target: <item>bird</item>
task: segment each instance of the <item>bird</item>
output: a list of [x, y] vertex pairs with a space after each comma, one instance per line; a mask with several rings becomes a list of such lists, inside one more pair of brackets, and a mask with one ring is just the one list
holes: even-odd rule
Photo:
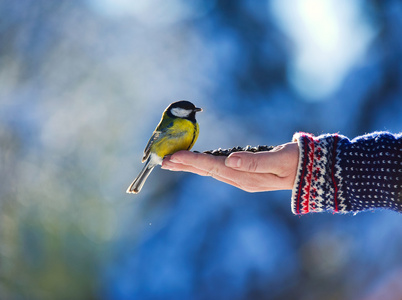
[[199, 126], [195, 117], [197, 112], [201, 112], [203, 108], [199, 108], [189, 101], [181, 100], [170, 104], [163, 113], [160, 121], [153, 133], [146, 146], [143, 155], [142, 162], [146, 162], [144, 167], [136, 178], [128, 188], [126, 192], [136, 194], [140, 192], [146, 180], [155, 166], [160, 165], [166, 155], [169, 155], [181, 150], [190, 150], [197, 140], [199, 133]]

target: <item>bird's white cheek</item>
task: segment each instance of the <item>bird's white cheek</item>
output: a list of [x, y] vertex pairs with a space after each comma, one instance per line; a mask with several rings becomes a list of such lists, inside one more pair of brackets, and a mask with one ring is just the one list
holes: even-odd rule
[[171, 111], [172, 114], [177, 117], [184, 118], [189, 116], [191, 112], [191, 110], [187, 110], [182, 108], [173, 108]]

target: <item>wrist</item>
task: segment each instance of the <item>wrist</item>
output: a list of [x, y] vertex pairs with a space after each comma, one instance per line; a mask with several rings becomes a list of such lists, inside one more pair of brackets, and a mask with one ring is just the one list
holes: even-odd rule
[[294, 140], [298, 142], [299, 148], [299, 163], [292, 193], [292, 211], [296, 214], [305, 214], [311, 212], [331, 211], [336, 212], [346, 212], [345, 199], [341, 191], [342, 183], [342, 179], [340, 175], [340, 169], [337, 149], [338, 143], [343, 137], [336, 134], [332, 135], [323, 135], [318, 137], [305, 133], [298, 133], [294, 135]]

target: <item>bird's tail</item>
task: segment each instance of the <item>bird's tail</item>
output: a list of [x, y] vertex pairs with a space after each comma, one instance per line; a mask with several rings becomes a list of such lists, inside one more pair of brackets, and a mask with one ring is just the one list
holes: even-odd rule
[[155, 164], [152, 164], [148, 161], [139, 174], [136, 178], [131, 184], [127, 190], [126, 193], [139, 193], [141, 190], [146, 180], [155, 166]]

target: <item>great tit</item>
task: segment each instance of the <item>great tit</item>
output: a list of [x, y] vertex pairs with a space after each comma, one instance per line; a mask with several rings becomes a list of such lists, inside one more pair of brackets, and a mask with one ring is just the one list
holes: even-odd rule
[[195, 118], [196, 112], [201, 112], [202, 108], [197, 108], [194, 104], [188, 101], [179, 101], [170, 104], [165, 110], [159, 123], [148, 142], [143, 154], [142, 162], [146, 161], [146, 163], [142, 170], [126, 191], [128, 193], [139, 193], [141, 190], [147, 178], [155, 166], [162, 163], [163, 158], [180, 150], [190, 150], [198, 138], [199, 130], [199, 126]]

